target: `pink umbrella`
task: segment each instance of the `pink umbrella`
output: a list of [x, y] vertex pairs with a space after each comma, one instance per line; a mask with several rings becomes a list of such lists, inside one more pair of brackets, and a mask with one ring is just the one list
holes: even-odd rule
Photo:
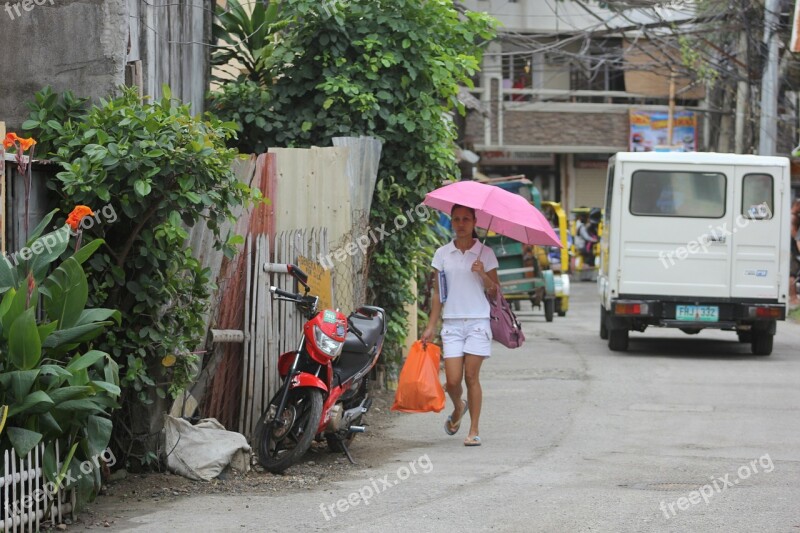
[[472, 181], [461, 181], [444, 186], [427, 194], [423, 204], [449, 214], [455, 204], [476, 209], [476, 226], [501, 234], [526, 244], [562, 247], [561, 243], [545, 216], [522, 196], [494, 186]]

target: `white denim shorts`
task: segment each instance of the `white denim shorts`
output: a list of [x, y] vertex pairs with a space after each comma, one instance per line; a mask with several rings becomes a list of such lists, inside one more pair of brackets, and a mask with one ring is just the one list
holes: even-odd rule
[[492, 334], [489, 317], [479, 319], [444, 319], [441, 334], [443, 345], [443, 358], [462, 357], [466, 353], [486, 357], [491, 357]]

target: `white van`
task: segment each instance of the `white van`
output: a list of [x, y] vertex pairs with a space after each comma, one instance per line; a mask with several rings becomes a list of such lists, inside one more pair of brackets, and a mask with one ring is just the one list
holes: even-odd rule
[[647, 152], [643, 153], [621, 152], [612, 157], [609, 162], [598, 280], [598, 289], [602, 298], [600, 336], [607, 340], [610, 350], [623, 351], [628, 347], [629, 331], [643, 331], [649, 326], [674, 327], [690, 334], [709, 328], [736, 331], [740, 342], [750, 342], [753, 354], [771, 355], [777, 320], [785, 320], [789, 279], [790, 201], [790, 167], [788, 158], [714, 153]]

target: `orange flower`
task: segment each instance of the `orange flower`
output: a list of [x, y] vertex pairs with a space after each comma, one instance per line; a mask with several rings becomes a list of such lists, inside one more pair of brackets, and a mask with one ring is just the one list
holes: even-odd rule
[[3, 144], [4, 148], [8, 148], [12, 147], [15, 143], [17, 141], [18, 137], [15, 133], [12, 132], [7, 134], [3, 142]]
[[94, 215], [93, 211], [87, 206], [83, 205], [77, 205], [72, 211], [69, 215], [66, 222], [72, 229], [73, 231], [77, 231], [80, 224], [84, 217]]
[[25, 151], [29, 150], [32, 146], [36, 144], [36, 142], [34, 138], [19, 138], [18, 136], [18, 140], [23, 151]]
[[32, 137], [28, 138], [22, 138], [14, 133], [12, 132], [7, 134], [3, 142], [3, 146], [6, 148], [10, 148], [19, 142], [22, 151], [26, 151], [36, 144], [36, 140]]

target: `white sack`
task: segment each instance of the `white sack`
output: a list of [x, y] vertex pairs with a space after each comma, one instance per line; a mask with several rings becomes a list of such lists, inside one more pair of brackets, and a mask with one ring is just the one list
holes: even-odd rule
[[170, 471], [190, 479], [208, 481], [218, 476], [229, 464], [235, 469], [241, 472], [248, 472], [251, 448], [242, 434], [226, 430], [215, 418], [204, 419], [194, 426], [187, 420], [166, 415], [165, 420], [165, 450], [167, 454], [167, 466]]

